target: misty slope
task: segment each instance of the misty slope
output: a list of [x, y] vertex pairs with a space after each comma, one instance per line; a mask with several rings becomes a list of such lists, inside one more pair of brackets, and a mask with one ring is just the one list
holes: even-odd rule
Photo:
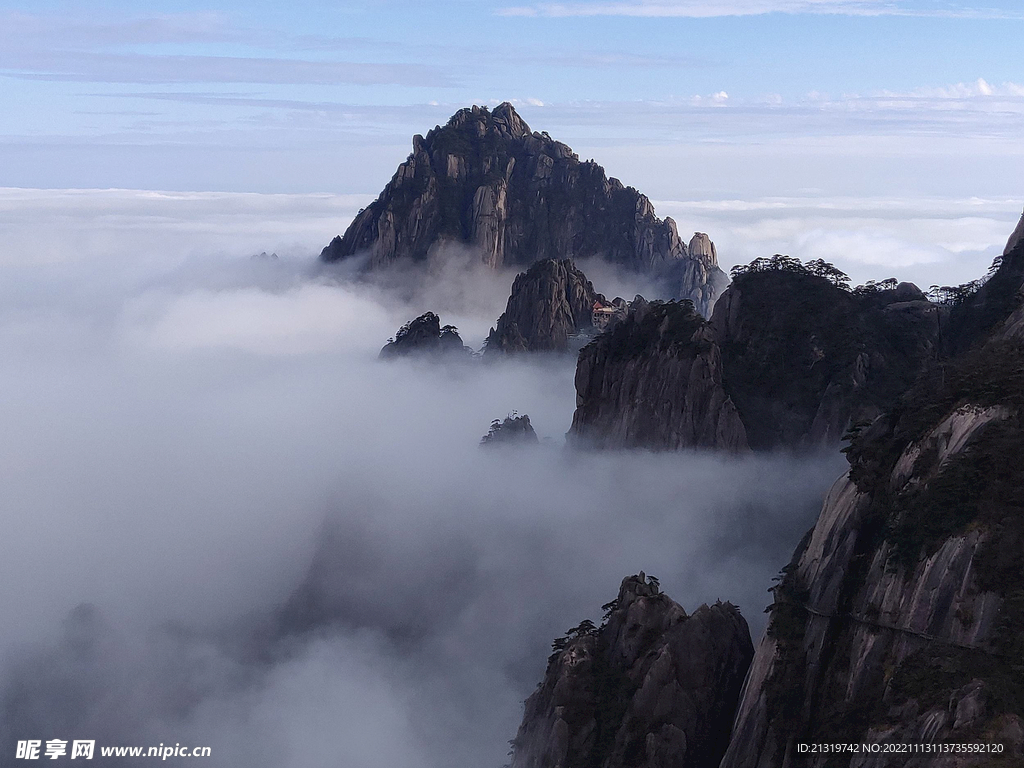
[[732, 604], [703, 605], [690, 615], [660, 591], [657, 581], [641, 574], [623, 579], [617, 598], [606, 606], [608, 613], [601, 628], [585, 621], [554, 643], [555, 653], [550, 657], [544, 680], [526, 702], [523, 723], [513, 741], [512, 768], [622, 768], [641, 765], [650, 768], [699, 768], [716, 765], [724, 752], [739, 691], [753, 652], [746, 623]]
[[706, 236], [695, 236], [692, 250], [679, 236], [673, 219], [658, 219], [649, 200], [636, 190], [607, 177], [603, 169], [593, 161], [581, 162], [569, 147], [529, 128], [512, 106], [506, 102], [492, 110], [476, 106], [458, 111], [445, 126], [413, 138], [413, 151], [377, 199], [357, 215], [347, 231], [324, 248], [320, 258], [329, 263], [368, 251], [370, 269], [381, 269], [398, 263], [425, 261], [433, 250], [445, 243], [467, 244], [479, 250], [489, 267], [527, 266], [540, 259], [601, 259], [638, 272], [656, 272], [672, 283], [666, 287], [672, 295], [693, 300], [704, 312], [727, 280], [717, 265], [717, 255]]
[[[1024, 468], [1018, 459], [1024, 449], [1024, 342], [1013, 319], [1021, 307], [1001, 306], [1011, 314], [993, 325], [991, 335], [966, 354], [930, 368], [900, 399], [895, 407], [853, 437], [849, 450], [850, 471], [835, 484], [813, 529], [801, 543], [777, 588], [769, 627], [755, 655], [723, 768], [794, 766], [796, 742], [913, 742], [918, 741], [999, 742], [1019, 761], [1024, 755], [1024, 672], [1020, 665], [1024, 629]], [[1008, 254], [988, 293], [964, 304], [963, 312], [992, 310], [994, 299], [1015, 284], [1019, 297], [1022, 247]], [[896, 756], [871, 761], [871, 765], [986, 765], [992, 756], [920, 757]], [[810, 765], [862, 765], [856, 758], [832, 756], [809, 760]]]
[[910, 385], [925, 366], [940, 356], [948, 308], [930, 303], [914, 285], [902, 284], [892, 289], [853, 291], [840, 287], [832, 274], [786, 257], [775, 257], [740, 272], [716, 303], [710, 324], [693, 314], [688, 322], [673, 323], [669, 317], [682, 317], [684, 310], [658, 309], [665, 318], [656, 329], [651, 318], [638, 313], [581, 353], [576, 380], [578, 403], [572, 435], [600, 447], [678, 448], [694, 445], [727, 449], [815, 448], [836, 446], [849, 423], [876, 417]]

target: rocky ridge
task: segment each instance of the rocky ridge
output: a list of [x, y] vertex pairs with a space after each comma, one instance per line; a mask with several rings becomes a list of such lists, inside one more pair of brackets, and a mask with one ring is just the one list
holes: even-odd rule
[[591, 161], [581, 162], [569, 147], [542, 132], [533, 132], [510, 104], [504, 103], [492, 110], [476, 106], [458, 111], [445, 126], [413, 138], [413, 150], [377, 199], [357, 215], [344, 234], [333, 239], [320, 255], [329, 263], [367, 252], [369, 269], [382, 269], [398, 262], [421, 262], [447, 244], [462, 244], [477, 249], [490, 267], [525, 267], [540, 259], [601, 259], [630, 270], [663, 276], [673, 296], [690, 299], [705, 314], [726, 279], [717, 264], [717, 254], [706, 235], [696, 235], [689, 245], [681, 239], [672, 218], [658, 219], [648, 198], [606, 174], [600, 166]]
[[1024, 214], [1023, 212], [1021, 218], [1008, 240], [1003, 252], [1004, 257], [1014, 250], [1024, 241]]
[[[1024, 542], [1024, 472], [1013, 458], [1024, 448], [1021, 409], [1024, 386], [1024, 349], [996, 343], [946, 372], [954, 381], [929, 383], [937, 390], [924, 402], [920, 390], [852, 442], [850, 473], [836, 482], [811, 533], [798, 549], [778, 588], [768, 630], [758, 649], [747, 683], [724, 767], [794, 765], [797, 741], [902, 742], [999, 742], [1019, 760], [1024, 754], [1024, 678], [1017, 662], [1024, 651], [1024, 596], [1019, 587], [1024, 570], [1021, 546]], [[905, 765], [906, 755], [870, 762], [879, 766]], [[977, 757], [947, 764], [976, 766], [991, 756]], [[801, 764], [824, 766], [830, 763], [823, 757]], [[836, 765], [867, 764], [848, 757]]]
[[752, 448], [836, 446], [850, 424], [875, 418], [895, 401], [927, 366], [939, 358], [949, 308], [929, 301], [915, 285], [904, 283], [881, 289], [848, 290], [829, 277], [783, 265], [739, 274], [716, 306], [711, 321], [722, 354], [724, 385], [738, 408]]
[[739, 691], [753, 651], [746, 623], [735, 607], [727, 603], [701, 606], [691, 615], [661, 592], [657, 581], [641, 574], [623, 579], [617, 599], [608, 604], [605, 623], [598, 627], [586, 620], [555, 643], [543, 682], [526, 703], [523, 722], [513, 742], [512, 768], [568, 768], [578, 766], [601, 768], [702, 768], [716, 765], [724, 752]]
[[735, 279], [718, 300], [709, 324], [691, 310], [685, 322], [674, 323], [667, 315], [683, 319], [684, 310], [660, 308], [657, 333], [651, 319], [638, 312], [615, 330], [616, 344], [609, 337], [584, 349], [577, 370], [577, 409], [571, 433], [601, 447], [677, 448], [694, 446], [736, 449], [808, 448], [837, 445], [850, 424], [876, 417], [931, 363], [940, 357], [950, 308], [930, 302], [918, 288], [906, 283], [850, 290], [841, 284], [841, 273], [822, 263], [807, 265], [781, 255], [736, 272]]

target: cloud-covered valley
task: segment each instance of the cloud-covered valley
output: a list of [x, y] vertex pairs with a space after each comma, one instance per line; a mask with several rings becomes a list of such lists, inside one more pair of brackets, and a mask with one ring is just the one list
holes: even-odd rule
[[[540, 679], [551, 640], [614, 597], [621, 577], [644, 569], [689, 610], [718, 598], [739, 604], [756, 635], [763, 628], [767, 586], [817, 512], [823, 492], [842, 469], [841, 457], [566, 452], [562, 444], [574, 407], [573, 360], [561, 358], [445, 366], [376, 360], [377, 350], [402, 322], [429, 308], [458, 325], [475, 346], [503, 308], [512, 274], [440, 271], [420, 284], [384, 288], [320, 272], [297, 233], [336, 228], [344, 200], [301, 207], [292, 199], [206, 199], [198, 217], [192, 199], [125, 193], [101, 216], [92, 196], [8, 192], [3, 200], [21, 214], [7, 219], [0, 318], [2, 459], [9, 475], [0, 502], [6, 525], [0, 562], [6, 628], [0, 653], [3, 761], [11, 739], [86, 738], [106, 745], [176, 743], [212, 746], [214, 766], [500, 766], [521, 715], [521, 703]], [[491, 420], [515, 410], [530, 414], [542, 441], [534, 451], [481, 451], [477, 444]], [[317, 585], [328, 598], [302, 632], [281, 611], [303, 583]], [[31, 221], [41, 233], [37, 248], [28, 248]], [[251, 252], [276, 249], [280, 258], [250, 258]], [[258, 238], [251, 228], [255, 215], [266, 222]]]

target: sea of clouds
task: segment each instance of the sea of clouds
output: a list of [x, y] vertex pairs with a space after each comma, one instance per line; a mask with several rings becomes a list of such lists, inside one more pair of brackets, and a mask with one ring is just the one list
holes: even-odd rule
[[[375, 768], [500, 767], [528, 695], [541, 679], [551, 640], [614, 598], [621, 578], [645, 569], [687, 610], [721, 598], [739, 604], [756, 637], [763, 629], [768, 586], [816, 515], [826, 488], [844, 470], [841, 456], [567, 453], [562, 442], [574, 408], [573, 360], [560, 357], [440, 366], [420, 361], [378, 362], [377, 351], [402, 323], [429, 309], [456, 324], [475, 348], [504, 307], [513, 273], [437, 266], [427, 279], [381, 286], [317, 265], [315, 255], [365, 200], [323, 195], [258, 195], [8, 190], [0, 192], [0, 419], [4, 426], [0, 604], [0, 766], [10, 763], [15, 739], [95, 739], [102, 745], [211, 745], [210, 765]], [[830, 209], [798, 201], [764, 201], [762, 207], [722, 202], [665, 204], [664, 211], [707, 231], [738, 261], [776, 251], [831, 259], [856, 276], [906, 267], [906, 276], [984, 265], [1017, 218], [1015, 204], [979, 200], [971, 218], [957, 217], [955, 206], [924, 202], [910, 224], [868, 200]], [[841, 260], [841, 246], [811, 234], [843, 219], [856, 240], [867, 222], [927, 255], [900, 265], [860, 253]], [[484, 451], [477, 444], [492, 418], [528, 412], [542, 440], [536, 450]], [[330, 597], [302, 633], [281, 625], [280, 612], [301, 586], [312, 584]], [[637, 287], [621, 276], [599, 274], [597, 289], [629, 296]], [[924, 220], [944, 222], [927, 240]]]

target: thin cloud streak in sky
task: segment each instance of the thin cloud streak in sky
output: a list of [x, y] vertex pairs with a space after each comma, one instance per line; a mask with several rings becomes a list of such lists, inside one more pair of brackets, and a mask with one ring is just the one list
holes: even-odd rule
[[224, 83], [392, 85], [449, 87], [455, 84], [454, 78], [434, 67], [394, 63], [337, 62], [257, 57], [91, 53], [83, 52], [38, 51], [34, 53], [0, 53], [0, 68], [9, 78], [55, 81], [118, 83]]
[[994, 9], [965, 7], [953, 8], [914, 8], [885, 0], [733, 0], [729, 2], [708, 2], [704, 0], [641, 0], [632, 2], [599, 2], [547, 3], [499, 8], [496, 13], [503, 16], [591, 17], [604, 16], [710, 18], [730, 16], [754, 16], [774, 13], [861, 16], [901, 16], [1016, 20], [1024, 18], [1024, 13]]

